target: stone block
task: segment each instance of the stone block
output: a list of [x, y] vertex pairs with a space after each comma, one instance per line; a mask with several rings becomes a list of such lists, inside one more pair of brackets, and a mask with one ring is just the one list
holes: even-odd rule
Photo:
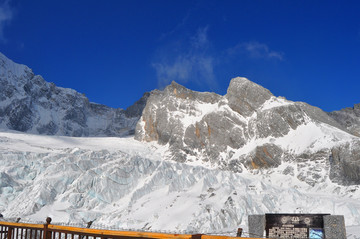
[[248, 218], [249, 233], [249, 237], [253, 237], [262, 238], [264, 234], [265, 228], [265, 215], [249, 215]]
[[323, 217], [324, 223], [324, 230], [325, 238], [328, 239], [346, 239], [346, 232], [344, 216], [338, 215], [327, 215]]

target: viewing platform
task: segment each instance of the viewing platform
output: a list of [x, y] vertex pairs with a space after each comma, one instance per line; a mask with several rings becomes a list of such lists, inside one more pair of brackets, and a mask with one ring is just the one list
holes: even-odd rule
[[[14, 222], [0, 221], [0, 239], [129, 239], [136, 238], [159, 239], [220, 239], [243, 238], [243, 237], [220, 236], [216, 235], [194, 234], [174, 234], [150, 232], [132, 231], [125, 231], [107, 230], [86, 228], [55, 225], [51, 224], [51, 218], [47, 218], [45, 224], [35, 224]], [[237, 235], [241, 234], [241, 230], [240, 228]], [[88, 224], [88, 228], [92, 224]], [[252, 238], [256, 239], [260, 238]]]

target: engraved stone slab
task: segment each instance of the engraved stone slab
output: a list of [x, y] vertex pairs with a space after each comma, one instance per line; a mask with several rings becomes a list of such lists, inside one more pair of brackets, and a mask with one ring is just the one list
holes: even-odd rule
[[346, 233], [344, 216], [336, 215], [328, 215], [323, 217], [324, 223], [324, 230], [326, 239], [346, 239]]
[[322, 217], [329, 214], [265, 214], [266, 228], [265, 226], [266, 234], [267, 238], [284, 238], [305, 239], [309, 238], [318, 239], [324, 239], [324, 232], [323, 230], [324, 226]]
[[249, 237], [256, 237], [260, 238], [263, 237], [265, 228], [265, 215], [249, 215], [248, 217], [249, 233]]

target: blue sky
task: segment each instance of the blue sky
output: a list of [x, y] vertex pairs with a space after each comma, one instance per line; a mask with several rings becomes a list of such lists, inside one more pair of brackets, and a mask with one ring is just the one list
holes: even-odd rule
[[350, 107], [360, 102], [360, 1], [326, 1], [306, 0], [264, 1], [250, 0], [195, 1], [149, 0], [144, 1], [108, 0], [104, 1], [84, 0], [59, 1], [55, 0], [0, 0], [0, 51], [8, 57], [16, 62], [28, 65], [37, 74], [61, 87], [72, 88], [86, 95], [91, 101], [115, 107], [126, 108], [140, 98], [144, 92], [162, 88], [174, 80], [191, 89], [201, 91], [211, 91], [224, 95], [231, 79], [237, 76], [246, 77], [270, 90], [275, 96], [285, 96], [288, 100], [303, 101], [329, 111]]

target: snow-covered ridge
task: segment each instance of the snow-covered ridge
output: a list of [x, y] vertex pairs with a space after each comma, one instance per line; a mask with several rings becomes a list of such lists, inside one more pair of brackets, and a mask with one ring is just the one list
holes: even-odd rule
[[30, 133], [50, 135], [87, 136], [125, 136], [134, 133], [135, 127], [142, 110], [145, 105], [148, 94], [146, 94], [137, 102], [126, 110], [120, 109], [115, 109], [102, 105], [90, 102], [84, 95], [72, 89], [59, 87], [52, 83], [47, 82], [39, 75], [35, 75], [29, 67], [15, 63], [0, 53], [0, 128], [16, 130]]
[[14, 76], [18, 78], [22, 77], [26, 72], [32, 72], [31, 69], [24, 65], [15, 63], [0, 52], [0, 64], [2, 68], [7, 69], [2, 71], [1, 70], [0, 76], [8, 78], [13, 75]]
[[260, 110], [262, 111], [271, 109], [276, 107], [280, 107], [292, 104], [294, 104], [294, 102], [286, 100], [285, 98], [279, 97], [275, 97], [273, 96], [263, 104]]
[[233, 155], [233, 159], [234, 158], [251, 153], [256, 147], [267, 144], [274, 144], [278, 146], [287, 152], [290, 152], [295, 155], [299, 155], [305, 153], [315, 153], [323, 149], [328, 148], [332, 148], [336, 146], [340, 146], [349, 142], [358, 141], [358, 137], [357, 137], [346, 132], [342, 131], [337, 128], [325, 124], [312, 122], [308, 122], [307, 124], [301, 125], [295, 129], [290, 130], [288, 134], [278, 138], [272, 136], [265, 138], [254, 138], [249, 141]]

